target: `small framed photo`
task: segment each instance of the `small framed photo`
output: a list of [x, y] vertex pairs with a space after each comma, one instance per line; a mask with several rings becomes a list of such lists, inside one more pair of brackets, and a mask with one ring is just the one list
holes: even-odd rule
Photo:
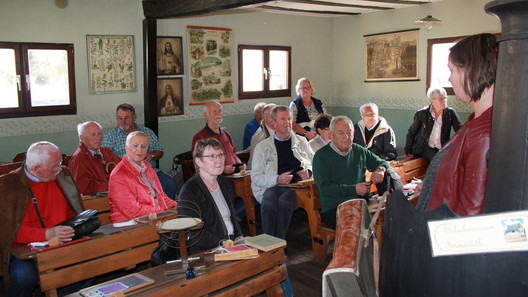
[[184, 74], [183, 63], [182, 41], [182, 37], [157, 37], [157, 70], [157, 74], [161, 76], [164, 75], [180, 75]]
[[164, 78], [157, 80], [158, 104], [158, 117], [164, 116], [179, 115], [183, 115], [184, 113], [183, 99], [182, 78]]

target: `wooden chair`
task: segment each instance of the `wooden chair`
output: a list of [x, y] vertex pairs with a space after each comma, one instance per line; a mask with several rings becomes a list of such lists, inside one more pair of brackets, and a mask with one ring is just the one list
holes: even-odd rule
[[414, 159], [399, 161], [395, 161], [391, 162], [394, 170], [396, 170], [401, 177], [404, 184], [410, 183], [413, 178], [424, 178], [428, 166], [428, 162], [425, 158], [422, 157]]

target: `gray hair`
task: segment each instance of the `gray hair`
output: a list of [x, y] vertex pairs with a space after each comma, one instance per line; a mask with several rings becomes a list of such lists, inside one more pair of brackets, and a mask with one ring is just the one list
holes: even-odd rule
[[81, 123], [77, 125], [77, 129], [79, 140], [81, 135], [84, 135], [84, 131], [86, 126], [91, 123], [95, 123], [100, 128], [101, 132], [103, 128], [98, 122], [94, 121], [88, 121]]
[[217, 100], [213, 100], [206, 102], [203, 107], [203, 112], [206, 113], [208, 112], [208, 107], [213, 104], [217, 104], [221, 106], [220, 102]]
[[359, 110], [360, 110], [360, 115], [363, 115], [364, 112], [367, 107], [371, 107], [371, 108], [375, 114], [379, 114], [379, 110], [377, 105], [374, 103], [367, 103], [363, 105], [362, 105]]
[[254, 107], [254, 114], [256, 114], [259, 108], [264, 106], [267, 104], [264, 102], [261, 102], [257, 103]]
[[310, 85], [312, 89], [312, 93], [315, 93], [315, 90], [311, 82], [308, 78], [300, 78], [297, 83], [295, 87], [296, 93], [298, 95], [300, 95], [300, 91], [301, 85], [303, 82], [308, 82]]
[[330, 132], [332, 132], [333, 133], [335, 129], [335, 124], [339, 121], [344, 121], [344, 122], [349, 124], [353, 129], [354, 125], [351, 119], [345, 116], [335, 116], [337, 117], [333, 117], [331, 121], [329, 126]]
[[277, 113], [280, 111], [286, 111], [290, 112], [290, 116], [291, 114], [291, 110], [286, 106], [280, 105], [276, 105], [272, 110], [270, 116], [273, 121], [276, 121], [277, 119]]
[[125, 103], [121, 103], [116, 109], [116, 113], [119, 109], [124, 110], [129, 110], [131, 113], [131, 115], [135, 115], [136, 113], [134, 106], [130, 105], [132, 104]]
[[446, 97], [447, 99], [447, 93], [445, 89], [441, 87], [430, 87], [427, 92], [427, 95], [428, 99], [431, 99], [440, 95], [443, 95], [445, 99]]
[[46, 141], [41, 141], [31, 144], [26, 152], [26, 158], [25, 163], [26, 168], [32, 170], [36, 166], [45, 164], [49, 161], [50, 157], [50, 152], [57, 152], [61, 153], [60, 149], [54, 144], [50, 142]]
[[146, 138], [148, 142], [148, 136], [143, 132], [139, 131], [135, 131], [130, 133], [129, 133], [126, 139], [126, 145], [129, 145], [131, 141], [132, 138], [136, 136], [142, 136]]

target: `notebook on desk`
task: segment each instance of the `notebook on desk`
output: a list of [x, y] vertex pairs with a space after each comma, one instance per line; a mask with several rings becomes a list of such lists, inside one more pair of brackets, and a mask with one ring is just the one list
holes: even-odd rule
[[90, 297], [109, 296], [119, 291], [126, 293], [146, 286], [154, 283], [154, 280], [143, 275], [139, 273], [136, 273], [125, 276], [90, 287], [84, 289], [79, 292], [82, 296], [86, 297]]

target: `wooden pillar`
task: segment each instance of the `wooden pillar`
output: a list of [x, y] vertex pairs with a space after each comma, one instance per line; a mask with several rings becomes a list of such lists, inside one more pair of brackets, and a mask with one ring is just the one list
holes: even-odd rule
[[499, 40], [499, 49], [492, 123], [491, 141], [489, 153], [487, 185], [484, 212], [489, 213], [524, 209], [528, 209], [528, 50], [528, 0], [497, 0], [489, 3], [485, 6], [486, 13], [497, 15], [501, 21], [502, 31]]
[[145, 19], [143, 22], [143, 50], [144, 54], [143, 58], [144, 70], [144, 105], [145, 125], [154, 131], [158, 136], [158, 128], [157, 83], [156, 45], [157, 31], [157, 19]]

